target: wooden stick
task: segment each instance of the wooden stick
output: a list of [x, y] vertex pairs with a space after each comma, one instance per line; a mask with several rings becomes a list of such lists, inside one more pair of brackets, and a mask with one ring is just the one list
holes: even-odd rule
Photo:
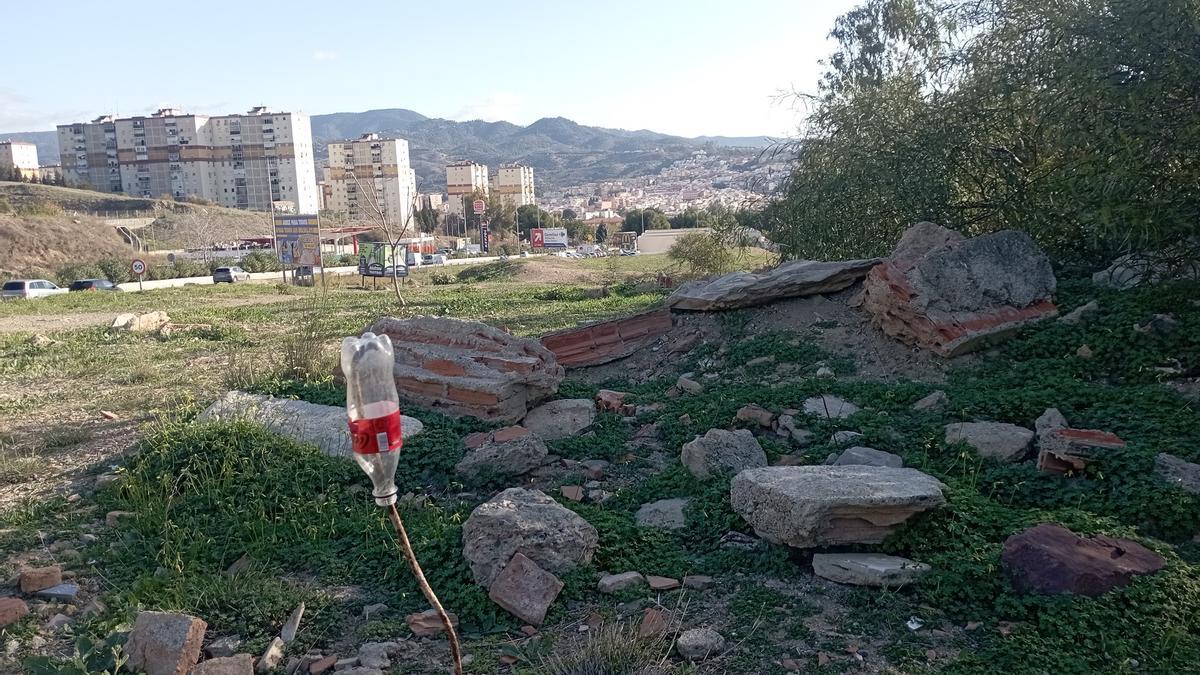
[[428, 583], [412, 548], [401, 518], [394, 503], [388, 507], [388, 515], [396, 531], [411, 569], [425, 597], [436, 611], [444, 625], [449, 638], [456, 675], [463, 675], [462, 657], [457, 634], [448, 615], [433, 590]]

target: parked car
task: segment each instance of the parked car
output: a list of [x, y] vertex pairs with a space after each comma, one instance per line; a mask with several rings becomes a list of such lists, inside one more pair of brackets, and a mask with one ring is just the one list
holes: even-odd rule
[[121, 289], [111, 282], [105, 279], [82, 279], [72, 282], [68, 288], [69, 291], [120, 291]]
[[531, 256], [530, 255], [528, 251], [521, 251], [519, 255], [519, 257], [523, 258], [527, 258]]
[[430, 265], [434, 263], [434, 255], [430, 254], [423, 254], [422, 257], [422, 265]]
[[214, 284], [223, 282], [230, 283], [235, 283], [239, 281], [250, 281], [250, 273], [236, 266], [230, 267], [220, 267], [215, 270], [213, 274], [213, 280]]
[[32, 279], [28, 280], [12, 280], [5, 282], [0, 292], [0, 299], [30, 299], [66, 293], [68, 291], [47, 280], [41, 279]]

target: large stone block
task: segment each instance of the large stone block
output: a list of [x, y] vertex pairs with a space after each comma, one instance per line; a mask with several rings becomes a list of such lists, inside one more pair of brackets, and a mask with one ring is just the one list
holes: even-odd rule
[[919, 223], [905, 233], [890, 259], [872, 268], [863, 284], [862, 306], [885, 333], [948, 357], [980, 349], [1008, 337], [1022, 326], [1058, 314], [1053, 299], [1057, 284], [1048, 258], [1024, 232], [1004, 231], [968, 239], [930, 223]]
[[394, 374], [401, 401], [453, 416], [466, 416], [486, 420], [514, 423], [525, 417], [530, 408], [556, 392], [563, 377], [563, 370], [552, 353], [535, 339], [522, 338], [482, 323], [437, 317], [418, 317], [407, 319], [382, 317], [363, 330], [391, 337], [395, 356]]
[[203, 620], [192, 616], [174, 613], [144, 611], [138, 615], [124, 649], [128, 659], [128, 665], [134, 672], [143, 672], [147, 675], [185, 675], [198, 661], [207, 625]]
[[770, 542], [800, 548], [849, 544], [874, 544], [882, 542], [896, 527], [915, 514], [935, 508], [944, 503], [941, 483], [934, 478], [915, 469], [867, 466], [783, 466], [747, 469], [734, 477], [731, 486], [731, 506], [753, 528], [756, 534]]
[[1052, 523], [1043, 523], [1010, 537], [1005, 541], [1001, 561], [1014, 587], [1023, 592], [1050, 595], [1068, 593], [1090, 596], [1096, 596], [1129, 584], [1134, 576], [1154, 573], [1164, 568], [1167, 563], [1160, 555], [1133, 541], [1102, 536], [1082, 537], [1063, 526]]
[[699, 436], [684, 445], [681, 450], [681, 462], [696, 478], [705, 479], [721, 474], [730, 474], [752, 467], [765, 467], [767, 463], [766, 455], [758, 441], [749, 430], [741, 429], [734, 431], [722, 429], [711, 429], [703, 436]]
[[675, 291], [665, 302], [666, 306], [675, 310], [719, 311], [764, 304], [788, 298], [836, 292], [847, 287], [864, 276], [880, 259], [825, 262], [819, 261], [791, 261], [763, 274], [736, 272], [713, 279], [687, 283]]

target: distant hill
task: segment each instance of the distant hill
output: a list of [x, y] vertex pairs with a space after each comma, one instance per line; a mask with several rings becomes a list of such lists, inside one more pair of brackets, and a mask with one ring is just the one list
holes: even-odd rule
[[[409, 140], [411, 159], [421, 191], [444, 189], [446, 161], [467, 158], [494, 167], [501, 163], [521, 162], [533, 167], [540, 186], [563, 186], [584, 182], [654, 175], [663, 167], [700, 149], [738, 157], [752, 155], [768, 144], [766, 137], [731, 137], [711, 136], [687, 138], [642, 130], [633, 131], [586, 126], [562, 117], [542, 118], [525, 127], [506, 122], [456, 121], [428, 117], [407, 109], [384, 109], [361, 112], [346, 112], [311, 116], [316, 157], [324, 160], [327, 144], [373, 132]], [[42, 163], [57, 163], [58, 153], [56, 132], [0, 133], [0, 139], [24, 140], [36, 143]]]

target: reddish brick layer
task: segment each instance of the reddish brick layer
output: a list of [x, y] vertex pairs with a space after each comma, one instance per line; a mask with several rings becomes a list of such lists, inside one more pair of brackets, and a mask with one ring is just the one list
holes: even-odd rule
[[561, 365], [569, 368], [597, 365], [625, 357], [670, 331], [672, 324], [670, 310], [659, 309], [624, 318], [592, 324], [547, 335], [542, 338], [541, 343], [554, 354]]

